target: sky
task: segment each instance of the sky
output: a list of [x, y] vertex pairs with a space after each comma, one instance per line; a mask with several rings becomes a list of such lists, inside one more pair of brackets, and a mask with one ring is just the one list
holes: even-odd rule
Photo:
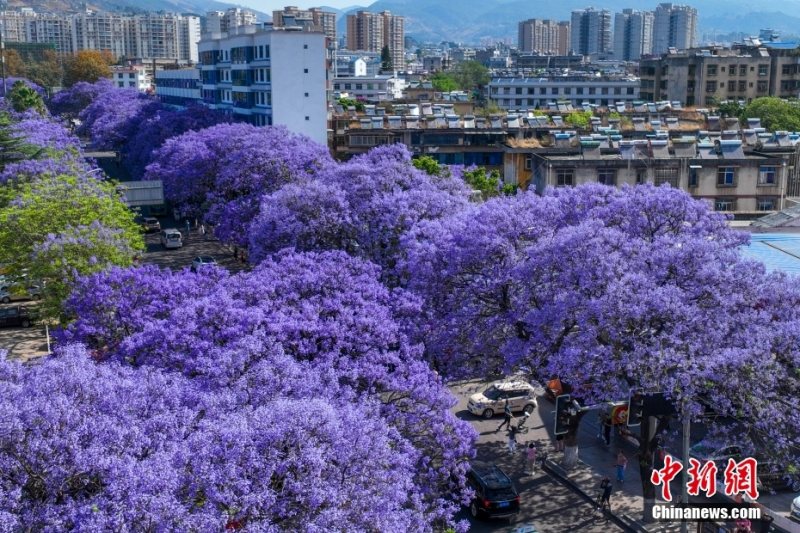
[[285, 6], [290, 5], [296, 6], [302, 9], [306, 9], [311, 7], [328, 6], [339, 9], [356, 5], [361, 5], [365, 6], [371, 4], [375, 0], [365, 0], [360, 2], [357, 0], [330, 0], [307, 2], [296, 0], [234, 0], [234, 3], [239, 3], [243, 5], [263, 12], [270, 13], [274, 10], [281, 9]]

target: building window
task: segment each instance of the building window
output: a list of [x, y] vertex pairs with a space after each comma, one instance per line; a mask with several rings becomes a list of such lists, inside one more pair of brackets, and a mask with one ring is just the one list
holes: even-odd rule
[[551, 94], [554, 95], [558, 95], [559, 93], [559, 89], [557, 87], [553, 87], [552, 89], [551, 87]]
[[776, 199], [773, 197], [757, 197], [757, 211], [774, 211], [776, 204]]
[[728, 92], [733, 93], [731, 92], [735, 92], [736, 88], [736, 81], [734, 80], [729, 80], [728, 83]]
[[717, 82], [715, 81], [707, 81], [706, 84], [706, 93], [712, 93], [716, 92], [717, 86]]
[[597, 170], [597, 179], [598, 183], [611, 186], [616, 186], [616, 170], [612, 168], [601, 168]]
[[522, 87], [519, 87], [515, 88], [515, 94], [518, 95], [522, 95]]
[[699, 186], [699, 169], [697, 168], [690, 167], [688, 173], [688, 186], [691, 188], [695, 188]]
[[728, 70], [729, 72], [729, 76], [733, 77], [734, 76], [736, 75], [736, 66], [737, 65], [733, 64], [729, 66]]
[[308, 49], [308, 44], [304, 44], [303, 47], [304, 49]]
[[309, 116], [305, 116], [305, 120], [308, 121], [310, 120], [310, 117]]
[[639, 184], [643, 184], [647, 183], [648, 179], [647, 178], [647, 169], [637, 169], [636, 174], [636, 183]]
[[767, 80], [757, 81], [757, 92], [766, 92], [767, 90]]
[[306, 67], [304, 70], [304, 74], [305, 73], [307, 74], [309, 71]]
[[739, 81], [738, 82], [738, 92], [746, 92], [747, 87], [747, 83], [746, 80], [741, 80]]
[[582, 95], [584, 94], [584, 90], [583, 87], [577, 87], [576, 90], [576, 95]]
[[309, 93], [307, 92], [305, 92], [304, 95], [305, 97], [309, 97]]
[[717, 65], [707, 65], [707, 75], [710, 76], [716, 76], [717, 74]]
[[731, 187], [736, 185], [735, 172], [735, 167], [719, 167], [717, 174], [717, 187]]
[[758, 185], [765, 185], [774, 186], [777, 181], [777, 168], [772, 166], [761, 166], [759, 170]]
[[574, 171], [571, 169], [556, 169], [556, 185], [560, 187], [563, 186], [572, 186], [574, 183]]
[[660, 186], [664, 184], [667, 184], [674, 188], [678, 188], [678, 168], [658, 168], [654, 170], [654, 182], [655, 186]]
[[742, 76], [746, 76], [747, 74], [747, 65], [740, 65], [739, 68], [739, 75]]
[[761, 64], [759, 65], [758, 66], [758, 75], [761, 76], [766, 76], [768, 75], [768, 71], [769, 65], [765, 64]]
[[527, 170], [531, 170], [532, 166], [532, 156], [528, 155], [529, 156], [525, 156], [524, 165], [524, 169]]
[[730, 212], [736, 210], [736, 199], [732, 198], [715, 198], [714, 209], [715, 211]]

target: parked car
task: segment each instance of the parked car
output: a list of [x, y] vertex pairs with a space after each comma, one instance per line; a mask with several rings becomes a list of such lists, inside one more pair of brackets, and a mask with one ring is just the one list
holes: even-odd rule
[[510, 381], [500, 381], [493, 384], [483, 392], [474, 394], [469, 398], [468, 409], [471, 413], [488, 419], [499, 413], [503, 413], [506, 399], [508, 399], [513, 412], [521, 412], [532, 413], [537, 407], [535, 388], [524, 380], [514, 380]]
[[743, 457], [742, 447], [738, 444], [724, 443], [716, 443], [712, 441], [701, 441], [692, 446], [689, 450], [690, 457], [694, 458], [704, 463], [708, 461], [712, 461], [716, 464], [718, 471], [718, 475], [722, 475], [727, 465], [729, 458], [738, 461]]
[[199, 256], [194, 258], [191, 265], [191, 271], [196, 272], [200, 271], [204, 267], [217, 264], [216, 260], [211, 256]]
[[0, 327], [22, 327], [27, 328], [34, 322], [30, 312], [27, 308], [20, 306], [14, 306], [12, 307], [0, 307]]
[[800, 521], [800, 496], [796, 497], [791, 504], [790, 516], [794, 519]]
[[142, 228], [147, 232], [156, 232], [161, 230], [161, 226], [158, 219], [154, 217], [144, 217], [142, 220]]
[[512, 481], [499, 466], [476, 462], [471, 465], [470, 470], [467, 475], [468, 484], [475, 494], [470, 506], [470, 514], [476, 518], [511, 518], [520, 511], [520, 497]]
[[29, 300], [37, 300], [41, 298], [41, 288], [36, 285], [26, 285], [19, 283], [15, 284], [0, 286], [0, 302], [5, 304], [12, 301]]
[[183, 246], [182, 239], [182, 235], [179, 230], [173, 229], [167, 229], [161, 231], [160, 238], [161, 243], [164, 248], [167, 249], [181, 248]]

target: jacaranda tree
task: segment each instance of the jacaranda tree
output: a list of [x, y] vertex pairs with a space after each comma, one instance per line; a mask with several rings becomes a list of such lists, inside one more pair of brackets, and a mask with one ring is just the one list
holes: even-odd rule
[[[216, 484], [213, 491], [203, 491], [204, 504], [218, 508], [223, 495], [232, 517], [244, 524], [273, 524], [283, 531], [314, 525], [330, 527], [334, 518], [342, 521], [337, 527], [375, 530], [393, 522], [405, 530], [423, 530], [449, 523], [464, 497], [464, 474], [475, 437], [470, 425], [449, 413], [455, 401], [421, 357], [421, 347], [410, 340], [408, 328], [419, 311], [419, 301], [401, 290], [390, 291], [379, 283], [377, 267], [340, 252], [298, 254], [287, 250], [260, 263], [252, 272], [233, 276], [214, 268], [202, 273], [160, 271], [152, 267], [129, 270], [114, 269], [82, 280], [68, 303], [68, 310], [78, 319], [63, 333], [62, 342], [83, 342], [103, 364], [159, 369], [179, 375], [213, 396], [234, 423], [216, 452], [217, 437], [198, 436], [192, 469]], [[352, 432], [348, 451], [336, 460], [337, 448], [331, 448], [331, 459], [304, 454], [303, 428], [311, 427], [332, 445], [344, 436], [350, 417], [359, 417], [376, 435], [376, 461], [385, 474], [370, 474], [355, 464], [366, 459], [372, 441]], [[264, 450], [273, 433], [260, 437], [240, 433], [238, 417], [257, 416], [252, 423], [261, 433], [270, 425], [287, 432], [273, 449], [281, 474], [272, 474], [271, 456], [252, 456], [241, 465], [238, 451], [222, 452], [225, 441]], [[325, 484], [346, 478], [352, 498], [336, 497]], [[319, 480], [316, 464], [332, 471]], [[269, 484], [250, 490], [250, 485], [271, 479]], [[212, 426], [213, 414], [207, 410], [203, 415]], [[307, 460], [311, 461], [307, 469], [298, 466]]]

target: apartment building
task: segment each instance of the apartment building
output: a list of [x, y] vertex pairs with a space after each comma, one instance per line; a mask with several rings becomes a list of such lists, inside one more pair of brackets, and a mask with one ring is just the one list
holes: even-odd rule
[[662, 54], [668, 52], [670, 48], [684, 50], [697, 47], [697, 10], [691, 6], [668, 3], [661, 3], [656, 9], [654, 15], [653, 38], [653, 54]]
[[151, 80], [143, 66], [125, 66], [127, 67], [114, 66], [112, 69], [112, 74], [111, 78], [113, 83], [120, 88], [134, 88], [141, 92], [145, 92], [152, 89]]
[[155, 73], [155, 88], [157, 97], [164, 103], [184, 107], [193, 103], [199, 103], [201, 99], [200, 69], [192, 67], [190, 68], [157, 70]]
[[611, 13], [607, 10], [597, 10], [593, 8], [573, 11], [571, 17], [570, 33], [571, 51], [579, 55], [600, 56], [610, 53], [612, 44], [612, 30]]
[[589, 74], [574, 74], [554, 77], [506, 78], [493, 78], [488, 85], [488, 97], [501, 108], [508, 110], [521, 110], [542, 108], [553, 102], [567, 102], [577, 108], [587, 104], [599, 106], [612, 106], [619, 102], [632, 102], [640, 98], [639, 88], [640, 84], [639, 79], [630, 77], [596, 76]]
[[325, 11], [320, 8], [310, 8], [306, 10], [300, 9], [294, 6], [287, 6], [282, 10], [277, 10], [273, 11], [272, 20], [273, 26], [277, 28], [282, 27], [300, 27], [306, 30], [315, 31], [322, 31], [329, 40], [330, 46], [332, 46], [337, 42], [336, 21], [336, 13]]
[[381, 52], [385, 46], [389, 48], [394, 68], [400, 70], [405, 68], [405, 46], [404, 17], [393, 15], [389, 12], [373, 13], [365, 11], [359, 11], [353, 15], [347, 15], [347, 25], [346, 46], [348, 50], [361, 51]]
[[226, 110], [257, 125], [284, 125], [294, 132], [305, 135], [322, 144], [327, 143], [327, 62], [326, 37], [322, 32], [300, 32], [268, 27], [242, 26], [225, 33], [205, 34], [199, 45], [202, 101], [213, 108]]
[[622, 61], [638, 61], [642, 56], [651, 54], [653, 46], [653, 36], [654, 14], [650, 12], [639, 11], [631, 9], [625, 9], [620, 13], [615, 13], [613, 58]]
[[0, 14], [0, 27], [12, 29], [3, 35], [5, 41], [45, 44], [53, 45], [58, 52], [73, 53], [83, 50], [108, 50], [115, 58], [126, 57], [131, 58], [197, 61], [197, 43], [200, 37], [200, 20], [198, 16], [163, 13], [151, 13], [140, 15], [123, 15], [111, 13], [90, 11], [76, 14], [42, 14], [29, 11], [5, 11]]
[[543, 19], [529, 19], [518, 23], [518, 47], [521, 52], [531, 52], [546, 55], [566, 55], [570, 49], [570, 23], [566, 21], [558, 21]]
[[404, 78], [386, 74], [382, 75], [378, 74], [373, 76], [340, 76], [333, 79], [333, 88], [336, 94], [363, 101], [372, 102], [378, 102], [395, 100], [403, 98], [406, 82]]
[[255, 25], [258, 22], [256, 13], [249, 10], [236, 7], [228, 9], [225, 11], [211, 11], [206, 13], [205, 20], [205, 24], [203, 28], [203, 32], [219, 33], [223, 32], [227, 32], [234, 28], [241, 26]]
[[800, 92], [800, 58], [794, 54], [792, 47], [762, 45], [740, 45], [732, 48], [712, 47], [666, 54], [658, 58], [643, 59], [640, 63], [641, 97], [647, 101], [668, 100], [680, 101], [688, 106], [710, 106], [720, 101], [731, 100], [748, 102], [755, 98], [773, 96], [788, 98], [797, 97]]

